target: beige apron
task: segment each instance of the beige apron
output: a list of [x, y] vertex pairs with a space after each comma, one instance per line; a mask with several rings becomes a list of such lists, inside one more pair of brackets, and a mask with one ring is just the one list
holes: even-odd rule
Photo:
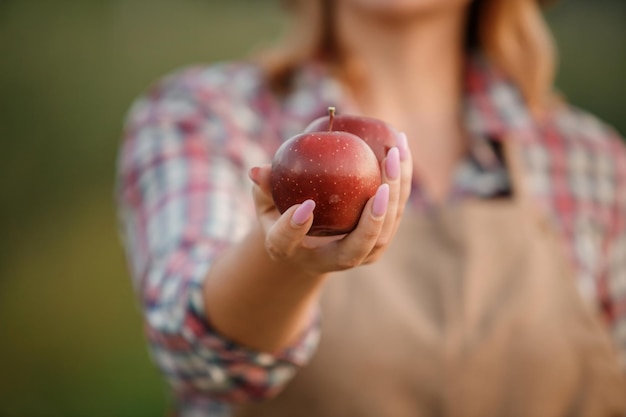
[[626, 416], [626, 386], [608, 333], [590, 307], [583, 302], [576, 288], [573, 274], [553, 230], [530, 206], [521, 187], [516, 184], [517, 198], [504, 200], [472, 201], [427, 214], [408, 211], [393, 243], [382, 260], [375, 264], [338, 274], [328, 282], [322, 301], [322, 338], [317, 352], [309, 365], [300, 370], [291, 383], [274, 400], [242, 407], [234, 414], [239, 417], [417, 417], [421, 416], [498, 417]]

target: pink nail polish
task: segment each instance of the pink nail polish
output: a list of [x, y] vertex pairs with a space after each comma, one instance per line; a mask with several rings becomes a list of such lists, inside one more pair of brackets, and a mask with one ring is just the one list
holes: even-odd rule
[[385, 167], [386, 176], [391, 180], [396, 180], [400, 175], [400, 163], [399, 150], [397, 147], [393, 147], [388, 151]]
[[408, 140], [406, 135], [404, 132], [400, 132], [397, 138], [397, 146], [399, 150], [399, 154], [401, 162], [402, 161], [404, 161], [408, 159], [410, 153], [408, 145]]
[[258, 185], [259, 184], [258, 179], [258, 174], [260, 170], [260, 168], [258, 167], [253, 167], [249, 170], [248, 174], [249, 178], [256, 184]]
[[379, 218], [385, 215], [387, 209], [389, 197], [389, 184], [382, 184], [378, 189], [374, 198], [372, 208], [372, 212], [375, 217]]
[[304, 224], [308, 221], [312, 214], [316, 204], [313, 200], [306, 200], [296, 209], [292, 216], [292, 221], [295, 225], [300, 226]]

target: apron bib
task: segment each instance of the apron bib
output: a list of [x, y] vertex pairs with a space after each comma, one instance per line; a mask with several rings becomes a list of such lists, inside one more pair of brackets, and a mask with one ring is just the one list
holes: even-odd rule
[[[523, 191], [515, 199], [470, 201], [429, 214], [418, 213], [408, 208], [394, 242], [381, 260], [374, 264], [335, 274], [328, 282], [322, 297], [322, 337], [317, 351], [310, 364], [302, 368], [281, 394], [269, 401], [237, 407], [235, 414], [239, 417], [408, 417], [431, 416], [471, 417], [505, 417], [626, 416], [626, 386], [610, 336], [591, 307], [584, 303], [575, 285], [575, 279], [554, 231], [532, 208]], [[515, 182], [521, 177], [511, 169]]]

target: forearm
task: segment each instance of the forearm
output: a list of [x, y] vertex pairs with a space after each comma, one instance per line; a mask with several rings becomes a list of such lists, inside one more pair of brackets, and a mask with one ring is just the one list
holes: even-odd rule
[[268, 255], [264, 246], [264, 236], [259, 228], [254, 228], [247, 237], [221, 254], [214, 263], [205, 281], [203, 293], [208, 319], [214, 328], [228, 338], [248, 347], [267, 352], [275, 353], [291, 345], [310, 322], [311, 316], [315, 310], [326, 275], [309, 275], [288, 264], [274, 261]]

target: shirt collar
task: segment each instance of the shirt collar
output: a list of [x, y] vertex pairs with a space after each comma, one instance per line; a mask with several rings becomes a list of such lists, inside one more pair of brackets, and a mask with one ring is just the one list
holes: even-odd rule
[[531, 131], [534, 121], [518, 88], [481, 55], [475, 55], [468, 60], [465, 84], [466, 92], [464, 102], [464, 109], [466, 120], [466, 125], [472, 135], [478, 137], [487, 137], [494, 140], [501, 140], [506, 137]]

